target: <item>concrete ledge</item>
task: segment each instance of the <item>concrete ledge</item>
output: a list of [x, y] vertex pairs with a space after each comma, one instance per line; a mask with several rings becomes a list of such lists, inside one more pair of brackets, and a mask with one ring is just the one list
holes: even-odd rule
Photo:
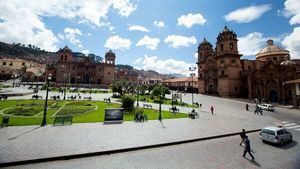
[[[61, 160], [66, 160], [80, 158], [88, 157], [105, 155], [112, 154], [127, 152], [141, 150], [155, 148], [169, 146], [182, 144], [196, 142], [200, 141], [213, 139], [238, 135], [242, 132], [236, 132], [234, 133], [225, 134], [221, 135], [211, 136], [200, 138], [185, 140], [172, 142], [166, 143], [158, 144], [143, 146], [128, 148], [113, 150], [104, 151], [98, 152], [86, 153], [70, 155], [52, 157], [36, 159], [27, 160], [21, 161], [17, 161], [4, 163], [0, 163], [0, 168], [5, 167], [12, 166], [29, 164], [36, 163], [47, 162]], [[251, 130], [245, 132], [248, 133], [257, 132], [261, 130], [262, 129], [254, 129], [256, 130]]]

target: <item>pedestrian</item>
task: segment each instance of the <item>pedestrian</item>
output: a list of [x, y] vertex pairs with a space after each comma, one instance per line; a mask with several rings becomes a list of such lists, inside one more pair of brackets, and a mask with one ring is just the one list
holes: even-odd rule
[[243, 156], [244, 158], [247, 152], [251, 157], [253, 162], [255, 158], [254, 157], [251, 152], [250, 139], [249, 141], [247, 134], [245, 137], [244, 145], [245, 144]]
[[245, 129], [242, 129], [242, 132], [240, 134], [241, 140], [240, 145], [241, 147], [243, 142], [244, 144], [245, 136], [246, 136]]
[[249, 106], [247, 102], [246, 105], [246, 111], [249, 111]]
[[214, 107], [212, 105], [210, 109], [211, 111], [212, 116], [213, 115]]

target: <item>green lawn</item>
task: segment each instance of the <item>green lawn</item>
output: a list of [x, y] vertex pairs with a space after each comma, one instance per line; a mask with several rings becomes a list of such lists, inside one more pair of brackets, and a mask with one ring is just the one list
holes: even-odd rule
[[[143, 101], [151, 103], [159, 103], [159, 99], [155, 97], [153, 97], [152, 99], [150, 95], [139, 95], [139, 100], [142, 101]], [[181, 102], [177, 101], [178, 102], [174, 101], [173, 104], [177, 106], [187, 106], [185, 107], [199, 108], [196, 106], [194, 106], [190, 104], [186, 104], [186, 103], [181, 104], [179, 103]], [[172, 105], [172, 101], [171, 99], [164, 98], [163, 100], [163, 104]], [[138, 96], [135, 96], [135, 100], [137, 99], [136, 97]]]
[[[57, 115], [66, 114], [73, 114], [73, 123], [101, 122], [105, 121], [104, 120], [104, 116], [105, 108], [117, 108], [122, 105], [116, 104], [105, 103], [101, 101], [57, 101], [59, 102], [52, 101], [48, 108], [47, 115], [47, 123], [52, 124], [54, 120], [53, 113], [57, 112]], [[43, 114], [40, 114], [36, 117], [28, 116], [16, 117], [10, 116], [9, 125], [17, 126], [26, 125], [40, 125], [42, 120]], [[14, 110], [16, 106], [22, 104], [24, 105], [33, 103], [41, 106], [44, 102], [44, 100], [5, 100], [0, 102], [0, 110], [6, 108], [13, 107]], [[189, 115], [181, 113], [175, 115], [167, 111], [162, 111], [162, 115], [163, 119], [180, 118], [187, 118]], [[157, 110], [148, 109], [144, 109], [144, 114], [148, 115], [148, 120], [157, 120], [159, 114]], [[134, 117], [133, 113], [129, 114], [124, 114], [124, 121], [133, 121]], [[0, 119], [2, 120], [3, 115], [0, 113]], [[58, 111], [62, 106], [64, 106], [59, 113]], [[98, 109], [94, 110], [95, 106]], [[33, 112], [32, 115], [37, 114]]]

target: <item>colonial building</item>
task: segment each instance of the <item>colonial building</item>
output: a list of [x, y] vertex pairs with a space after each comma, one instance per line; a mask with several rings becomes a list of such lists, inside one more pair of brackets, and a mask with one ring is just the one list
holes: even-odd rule
[[293, 104], [297, 106], [295, 101], [296, 95], [295, 91], [291, 85], [285, 85], [284, 82], [300, 78], [300, 60], [290, 60], [289, 51], [275, 45], [272, 40], [268, 40], [266, 47], [260, 50], [256, 56], [256, 60], [240, 60], [241, 55], [238, 51], [238, 40], [236, 34], [225, 26], [224, 30], [218, 35], [215, 50], [213, 47], [205, 38], [198, 48], [198, 68], [199, 82], [198, 93], [214, 95], [218, 95], [222, 97], [242, 97], [252, 99], [264, 99], [268, 101], [286, 104]]
[[13, 78], [22, 76], [23, 81], [37, 81], [43, 79], [43, 75], [45, 71], [45, 67], [47, 67], [43, 64], [41, 64], [30, 61], [19, 59], [1, 58], [0, 61], [0, 80], [7, 80]]
[[105, 62], [98, 62], [89, 57], [83, 57], [77, 58], [73, 57], [71, 50], [67, 46], [58, 51], [57, 58], [57, 62], [53, 65], [49, 65], [47, 69], [47, 74], [53, 74], [53, 79], [58, 85], [62, 85], [67, 83], [72, 85], [76, 84], [77, 85], [96, 85], [108, 87], [112, 82], [114, 78], [115, 59], [116, 57], [114, 53], [111, 50], [105, 54]]
[[127, 70], [117, 69], [119, 70], [115, 70], [115, 75], [114, 79], [115, 81], [119, 81], [123, 80], [128, 81], [135, 83], [138, 83], [138, 76], [137, 72], [131, 70]]
[[196, 92], [198, 89], [198, 82], [197, 78], [193, 77], [180, 77], [182, 78], [177, 78], [169, 79], [162, 81], [163, 84], [168, 87], [172, 90], [176, 90], [188, 92]]

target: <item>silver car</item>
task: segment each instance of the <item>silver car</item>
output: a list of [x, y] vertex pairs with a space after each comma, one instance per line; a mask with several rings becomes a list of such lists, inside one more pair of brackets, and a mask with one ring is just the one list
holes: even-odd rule
[[289, 141], [292, 141], [292, 134], [285, 129], [283, 128], [272, 126], [271, 127], [267, 127], [262, 129], [260, 132], [260, 138], [261, 138], [263, 142], [270, 142], [282, 145], [285, 145], [283, 144]]
[[269, 104], [262, 104], [257, 106], [259, 107], [263, 110], [271, 111], [275, 111], [275, 107], [273, 105]]

